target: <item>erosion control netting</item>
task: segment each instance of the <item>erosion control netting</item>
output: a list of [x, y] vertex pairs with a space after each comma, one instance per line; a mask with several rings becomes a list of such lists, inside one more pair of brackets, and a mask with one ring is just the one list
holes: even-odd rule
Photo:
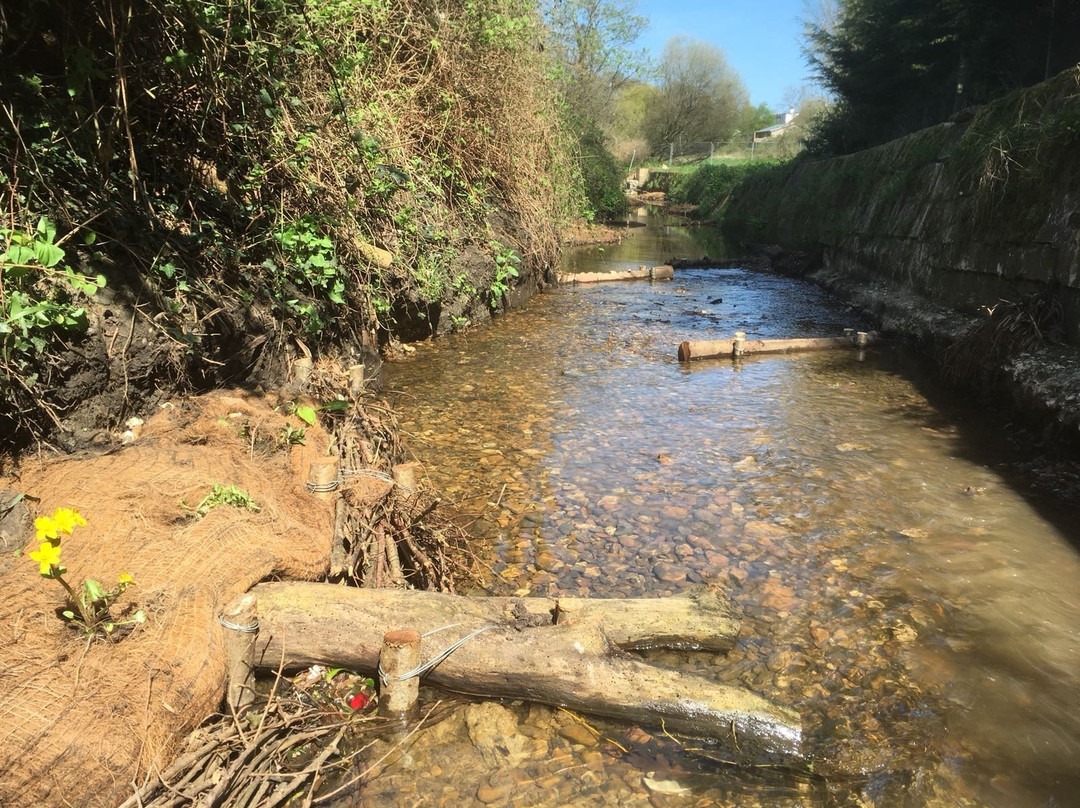
[[[330, 438], [320, 427], [307, 427], [302, 446], [288, 440], [286, 426], [299, 426], [255, 396], [216, 394], [167, 408], [150, 420], [136, 443], [103, 455], [27, 463], [16, 487], [41, 501], [33, 508], [39, 516], [64, 506], [77, 509], [89, 523], [62, 539], [63, 562], [74, 587], [90, 576], [109, 586], [125, 571], [137, 581], [115, 604], [113, 614], [140, 607], [149, 619], [121, 641], [91, 641], [57, 617], [64, 595], [58, 583], [40, 577], [37, 564], [24, 556], [0, 561], [0, 577], [5, 595], [0, 604], [0, 801], [9, 808], [46, 805], [115, 806], [131, 794], [133, 782], [165, 767], [182, 737], [219, 706], [224, 686], [222, 631], [215, 618], [224, 604], [267, 576], [313, 580], [326, 572], [334, 525], [333, 504], [309, 494], [304, 487], [311, 459], [329, 450]], [[221, 505], [200, 516], [192, 512], [215, 485], [234, 485], [249, 495], [260, 510]], [[31, 535], [25, 549], [37, 547]]]

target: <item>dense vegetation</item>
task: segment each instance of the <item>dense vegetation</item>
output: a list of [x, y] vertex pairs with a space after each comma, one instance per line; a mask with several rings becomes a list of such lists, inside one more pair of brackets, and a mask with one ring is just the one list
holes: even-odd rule
[[678, 204], [688, 204], [696, 206], [695, 217], [707, 221], [714, 221], [718, 219], [735, 189], [748, 177], [776, 166], [777, 160], [764, 159], [755, 161], [729, 162], [702, 165], [692, 172], [679, 175], [673, 180], [668, 193], [670, 200]]
[[[29, 0], [0, 14], [0, 204], [0, 432], [7, 436], [61, 423], [69, 402], [57, 392], [77, 375], [146, 340], [156, 353], [129, 387], [194, 386], [256, 376], [300, 351], [330, 348], [355, 356], [406, 325], [435, 331], [462, 324], [479, 312], [499, 308], [520, 269], [541, 278], [557, 255], [556, 223], [580, 206], [543, 47], [543, 30], [530, 0], [329, 0], [317, 3], [268, 0], [239, 4], [226, 0], [87, 0]], [[99, 288], [97, 313], [88, 295]]]
[[1080, 61], [1080, 4], [1064, 0], [919, 0], [845, 0], [835, 19], [812, 24], [808, 33], [808, 52], [821, 80], [834, 94], [838, 102], [819, 130], [812, 148], [821, 153], [848, 153], [895, 138], [943, 120], [972, 104], [979, 104], [1046, 79]]

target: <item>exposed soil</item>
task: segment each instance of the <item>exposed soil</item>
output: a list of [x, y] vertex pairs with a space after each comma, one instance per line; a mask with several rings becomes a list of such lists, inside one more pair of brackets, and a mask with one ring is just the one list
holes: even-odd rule
[[565, 243], [570, 246], [614, 244], [621, 242], [627, 233], [626, 228], [618, 228], [602, 224], [593, 224], [580, 219], [573, 222], [563, 236]]

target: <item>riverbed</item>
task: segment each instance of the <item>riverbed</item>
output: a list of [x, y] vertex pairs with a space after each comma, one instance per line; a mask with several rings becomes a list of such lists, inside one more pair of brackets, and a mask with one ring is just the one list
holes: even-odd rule
[[[735, 769], [700, 742], [523, 704], [509, 704], [500, 716], [519, 753], [500, 756], [476, 741], [477, 704], [445, 702], [389, 768], [353, 801], [365, 805], [511, 804], [516, 805], [1066, 806], [1080, 804], [1080, 527], [1070, 509], [1034, 490], [1017, 467], [1001, 423], [944, 393], [899, 347], [679, 364], [675, 347], [684, 339], [722, 339], [741, 329], [751, 338], [832, 336], [868, 325], [843, 302], [802, 281], [738, 266], [678, 271], [674, 280], [561, 287], [483, 327], [419, 346], [408, 360], [387, 366], [383, 378], [428, 481], [470, 518], [485, 547], [488, 593], [655, 597], [709, 584], [723, 588], [744, 617], [740, 641], [728, 655], [657, 653], [654, 660], [744, 686], [801, 713], [810, 763], [789, 771]], [[619, 246], [579, 248], [567, 257], [564, 272], [619, 270], [681, 257], [720, 256], [725, 247], [706, 231], [647, 214]]]

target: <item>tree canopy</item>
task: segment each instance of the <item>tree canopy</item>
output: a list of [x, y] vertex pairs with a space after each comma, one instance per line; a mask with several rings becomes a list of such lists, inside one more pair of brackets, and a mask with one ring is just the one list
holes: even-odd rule
[[631, 46], [641, 31], [648, 27], [648, 20], [636, 13], [636, 0], [555, 0], [544, 3], [544, 16], [550, 32], [550, 40], [562, 69], [566, 96], [571, 107], [579, 112], [588, 111], [588, 117], [600, 126], [609, 127], [614, 114], [614, 99], [616, 91], [634, 77], [640, 75], [647, 61], [644, 53], [633, 50]]
[[636, 52], [630, 47], [649, 21], [636, 13], [636, 0], [545, 0], [542, 5], [557, 76], [565, 104], [564, 112], [568, 124], [576, 139], [575, 155], [591, 211], [610, 219], [625, 212], [626, 202], [622, 189], [622, 172], [608, 146], [615, 121], [616, 92], [643, 71], [647, 62], [644, 53]]
[[728, 63], [722, 51], [704, 42], [684, 37], [674, 37], [667, 42], [659, 69], [658, 91], [644, 122], [645, 135], [654, 152], [663, 151], [668, 143], [696, 141], [726, 141], [739, 127], [741, 113], [749, 104], [749, 95], [738, 73]]
[[968, 105], [980, 103], [1043, 80], [1080, 61], [1080, 4], [1062, 0], [845, 0], [831, 18], [808, 25], [808, 56], [821, 81], [837, 98], [838, 103], [819, 131], [816, 147], [819, 151], [847, 152], [873, 145], [941, 121]]

